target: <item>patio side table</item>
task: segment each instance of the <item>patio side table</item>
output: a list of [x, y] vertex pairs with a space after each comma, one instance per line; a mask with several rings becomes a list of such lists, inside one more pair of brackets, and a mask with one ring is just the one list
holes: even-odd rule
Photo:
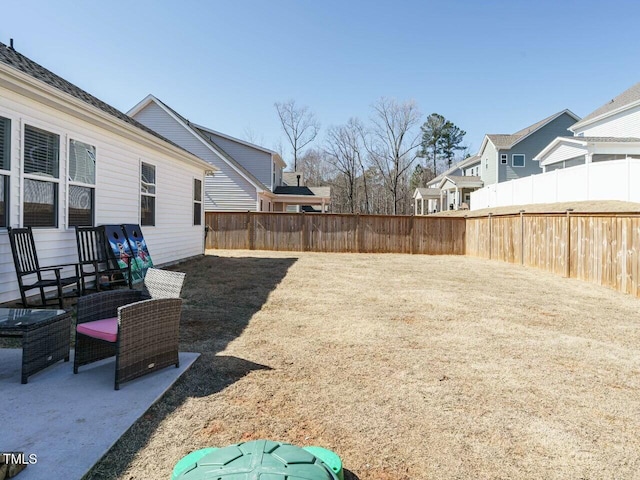
[[28, 377], [61, 360], [69, 361], [71, 328], [71, 313], [64, 310], [0, 308], [0, 337], [22, 337], [22, 367], [21, 380], [22, 384], [27, 384]]

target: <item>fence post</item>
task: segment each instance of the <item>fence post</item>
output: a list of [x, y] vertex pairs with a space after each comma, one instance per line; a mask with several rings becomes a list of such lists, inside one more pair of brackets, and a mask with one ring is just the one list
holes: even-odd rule
[[410, 216], [409, 236], [410, 250], [410, 254], [414, 254], [414, 216]]
[[302, 251], [308, 251], [309, 249], [308, 243], [309, 239], [307, 224], [308, 218], [310, 218], [313, 216], [306, 216], [305, 212], [303, 210], [302, 215]]
[[360, 214], [356, 213], [356, 219], [355, 240], [355, 252], [357, 253], [361, 253], [361, 247], [360, 249], [361, 241]]
[[255, 241], [254, 234], [255, 236], [255, 231], [253, 223], [252, 215], [250, 211], [247, 211], [247, 224], [248, 242], [249, 250], [254, 250], [255, 248]]
[[571, 273], [571, 218], [570, 213], [574, 209], [569, 207], [566, 211], [566, 224], [567, 222], [566, 231], [566, 241], [565, 245], [566, 250], [565, 255], [565, 277], [570, 279]]
[[215, 249], [219, 248], [219, 241], [218, 237], [219, 225], [219, 215], [218, 213], [214, 213], [213, 220], [213, 225], [212, 240], [213, 248]]
[[488, 213], [489, 233], [489, 257], [487, 258], [491, 259], [492, 257], [492, 213]]
[[520, 213], [521, 233], [521, 265], [524, 265], [524, 219], [523, 215], [525, 211], [526, 210], [520, 210], [519, 213]]

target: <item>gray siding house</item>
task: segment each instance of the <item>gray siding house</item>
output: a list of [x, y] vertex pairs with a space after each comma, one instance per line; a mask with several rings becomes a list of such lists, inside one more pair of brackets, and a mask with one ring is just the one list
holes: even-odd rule
[[155, 131], [203, 159], [215, 167], [216, 173], [206, 176], [204, 187], [204, 211], [286, 211], [289, 205], [299, 205], [302, 200], [305, 205], [329, 205], [330, 197], [322, 197], [310, 191], [304, 196], [298, 192], [283, 192], [283, 170], [286, 165], [278, 153], [191, 122], [186, 118], [152, 95], [147, 96], [127, 113], [142, 124]]
[[275, 152], [234, 138], [192, 123], [153, 95], [149, 95], [127, 113], [147, 127], [155, 131], [203, 159], [218, 169], [215, 174], [206, 176], [204, 187], [204, 211], [270, 211], [274, 209], [273, 191], [285, 165], [279, 155]]
[[581, 119], [569, 110], [565, 109], [513, 134], [486, 134], [478, 154], [479, 159], [476, 163], [466, 165], [466, 169], [470, 171], [478, 171], [485, 186], [525, 177], [543, 172], [538, 161], [533, 159], [556, 137], [567, 135], [569, 128]]

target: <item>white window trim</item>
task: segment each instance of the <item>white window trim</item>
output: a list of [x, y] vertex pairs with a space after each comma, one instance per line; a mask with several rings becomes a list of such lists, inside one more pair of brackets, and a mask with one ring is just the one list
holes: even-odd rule
[[[142, 225], [142, 208], [141, 204], [143, 195], [146, 196], [157, 198], [158, 186], [158, 171], [157, 164], [152, 163], [146, 160], [140, 159], [139, 166], [139, 194], [138, 198], [139, 206], [138, 218], [141, 226], [150, 227], [152, 228], [157, 226], [158, 221], [157, 214], [158, 207], [157, 200], [154, 203], [154, 221], [153, 225]], [[155, 186], [155, 193], [152, 194], [143, 192], [142, 189], [142, 168], [143, 164], [154, 167], [155, 179], [155, 183], [151, 184]]]
[[12, 177], [12, 170], [14, 166], [14, 159], [12, 153], [14, 140], [13, 135], [15, 120], [12, 116], [6, 115], [0, 110], [0, 117], [9, 120], [9, 143], [7, 152], [8, 156], [9, 169], [4, 169], [0, 168], [0, 182], [5, 182], [5, 178], [9, 178], [6, 184], [7, 189], [5, 192], [5, 196], [7, 201], [5, 205], [6, 221], [6, 225], [0, 225], [0, 229], [4, 229], [11, 224], [12, 203], [11, 199]]
[[[193, 196], [192, 200], [194, 205], [196, 204], [200, 204], [200, 224], [198, 225], [195, 224], [194, 218], [192, 218], [192, 222], [193, 226], [202, 226], [205, 222], [203, 209], [204, 189], [204, 179], [200, 178], [194, 176], [192, 180], [193, 190]], [[199, 201], [195, 199], [195, 183], [196, 179], [200, 181], [200, 199]]]
[[[512, 154], [512, 167], [515, 168], [524, 168], [526, 164], [526, 158], [525, 154]], [[523, 164], [521, 165], [515, 165], [515, 163], [514, 158], [517, 156], [521, 156], [523, 160]]]
[[508, 164], [508, 154], [500, 154], [500, 162], [503, 166], [504, 165]]
[[[66, 134], [65, 144], [67, 152], [66, 153], [66, 167], [65, 177], [66, 199], [65, 214], [66, 212], [65, 224], [65, 228], [68, 229], [74, 228], [69, 225], [69, 207], [70, 203], [69, 198], [71, 185], [94, 189], [93, 190], [93, 204], [92, 221], [94, 226], [96, 224], [97, 200], [96, 190], [98, 175], [98, 146], [94, 144], [94, 141], [85, 139], [78, 135], [72, 134]], [[88, 184], [83, 182], [73, 181], [69, 179], [70, 165], [70, 151], [69, 144], [72, 140], [90, 145], [95, 149], [96, 164], [95, 162], [95, 173], [94, 184]]]
[[[24, 227], [24, 180], [27, 179], [38, 181], [50, 182], [57, 185], [57, 209], [56, 226], [36, 227], [32, 227], [39, 229], [60, 230], [64, 229], [67, 222], [65, 215], [67, 194], [62, 195], [61, 187], [66, 185], [65, 179], [67, 175], [66, 168], [66, 161], [60, 161], [67, 156], [67, 146], [63, 141], [66, 137], [66, 133], [53, 125], [34, 118], [26, 117], [21, 117], [19, 123], [19, 143], [19, 184], [20, 198], [19, 221], [20, 226]], [[27, 126], [42, 130], [57, 135], [59, 143], [58, 174], [58, 178], [47, 177], [40, 175], [24, 173], [25, 135], [25, 131]]]

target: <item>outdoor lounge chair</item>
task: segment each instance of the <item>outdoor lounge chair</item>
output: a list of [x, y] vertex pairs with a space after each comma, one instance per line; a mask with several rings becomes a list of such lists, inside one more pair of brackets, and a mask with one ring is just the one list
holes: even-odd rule
[[74, 366], [74, 373], [78, 373], [79, 367], [115, 355], [115, 389], [119, 390], [119, 384], [171, 365], [179, 367], [178, 348], [180, 315], [182, 301], [179, 297], [186, 274], [150, 268], [145, 278], [144, 290], [119, 290], [100, 292], [82, 297], [78, 300]]
[[[19, 228], [8, 227], [7, 229], [18, 283], [22, 302], [25, 307], [29, 306], [27, 301], [26, 292], [35, 289], [39, 289], [42, 306], [47, 307], [50, 302], [57, 303], [60, 309], [63, 309], [63, 288], [76, 284], [76, 294], [80, 294], [79, 264], [65, 264], [43, 267], [39, 263], [33, 233], [31, 227]], [[73, 275], [63, 275], [62, 270], [66, 267], [74, 267]], [[53, 296], [46, 298], [45, 289], [54, 287]]]
[[95, 290], [99, 292], [102, 288], [125, 285], [132, 289], [131, 263], [127, 263], [126, 267], [120, 266], [114, 254], [108, 243], [104, 226], [92, 227], [81, 227], [75, 226], [82, 291], [83, 295], [87, 292], [87, 279], [95, 278]]

